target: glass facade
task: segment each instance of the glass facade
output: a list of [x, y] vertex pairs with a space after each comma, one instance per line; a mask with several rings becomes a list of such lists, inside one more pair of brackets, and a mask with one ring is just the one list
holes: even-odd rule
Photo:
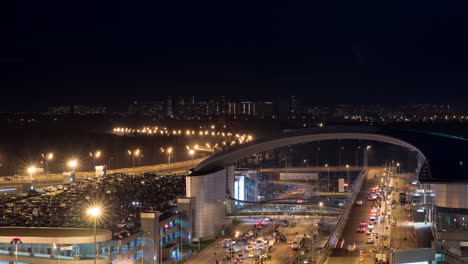
[[[34, 263], [34, 258], [52, 259], [59, 260], [90, 260], [94, 259], [94, 243], [68, 244], [51, 244], [29, 243], [23, 243], [22, 244], [0, 243], [0, 256], [13, 256], [17, 251], [18, 257], [26, 257], [31, 258], [31, 263]], [[121, 255], [142, 245], [142, 239], [140, 236], [126, 244], [119, 246], [120, 241], [116, 240], [98, 242], [98, 251], [100, 259], [112, 259], [112, 262], [122, 262]], [[133, 261], [141, 259], [142, 255], [142, 251], [138, 250], [135, 254], [131, 254], [127, 259]], [[0, 261], [0, 263], [5, 262], [6, 261]]]
[[441, 232], [468, 232], [468, 209], [454, 208], [435, 207], [434, 214], [436, 221], [436, 231]]

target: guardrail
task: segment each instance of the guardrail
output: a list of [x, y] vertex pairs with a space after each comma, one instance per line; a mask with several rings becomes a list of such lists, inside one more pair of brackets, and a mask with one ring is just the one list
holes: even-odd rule
[[338, 222], [334, 231], [327, 242], [321, 254], [316, 263], [321, 264], [325, 263], [329, 255], [333, 245], [335, 245], [340, 237], [349, 217], [349, 212], [350, 214], [351, 209], [355, 203], [359, 192], [362, 186], [363, 181], [365, 176], [366, 176], [368, 171], [367, 170], [359, 174], [360, 175], [356, 179], [355, 183], [353, 187], [353, 193], [348, 202], [343, 213]]

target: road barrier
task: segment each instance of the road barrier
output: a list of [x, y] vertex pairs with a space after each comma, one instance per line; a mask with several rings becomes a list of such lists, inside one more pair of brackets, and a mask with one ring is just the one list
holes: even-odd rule
[[349, 217], [351, 209], [356, 202], [357, 196], [361, 189], [363, 181], [369, 171], [367, 170], [360, 173], [355, 182], [353, 189], [352, 195], [349, 199], [344, 210], [342, 215], [339, 220], [334, 231], [330, 236], [321, 254], [315, 263], [319, 264], [324, 264], [327, 259], [332, 249], [337, 242], [341, 235]]

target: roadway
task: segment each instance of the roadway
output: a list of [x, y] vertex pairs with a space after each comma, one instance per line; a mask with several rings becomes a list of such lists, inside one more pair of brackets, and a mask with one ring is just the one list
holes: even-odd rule
[[[280, 220], [274, 220], [270, 222], [265, 222], [265, 226], [262, 231], [262, 237], [265, 238], [272, 236], [275, 226], [278, 232], [284, 234], [287, 239], [287, 243], [277, 243], [272, 246], [274, 250], [271, 254], [271, 259], [266, 263], [273, 264], [292, 264], [295, 258], [302, 253], [300, 251], [296, 251], [291, 248], [291, 243], [298, 235], [302, 237], [306, 233], [311, 234], [316, 226], [315, 226], [320, 220], [319, 218], [291, 216], [287, 218], [290, 223], [296, 222], [296, 225], [291, 225], [287, 227], [283, 227]], [[232, 233], [218, 239], [211, 245], [184, 263], [190, 264], [216, 264], [216, 260], [224, 263], [234, 263], [234, 260], [222, 262], [222, 258], [226, 253], [226, 249], [219, 244], [226, 238], [232, 238], [236, 232], [242, 234], [253, 229], [253, 225], [260, 219], [243, 219], [241, 223], [235, 226]], [[254, 258], [247, 258], [248, 253], [245, 249], [245, 245], [242, 242], [234, 246], [235, 251], [234, 256], [241, 254], [245, 256], [244, 263], [249, 264], [255, 264]], [[319, 232], [319, 241], [315, 243], [315, 248], [321, 248], [327, 241], [329, 237]], [[303, 252], [305, 256], [314, 255], [316, 258], [319, 254], [317, 250], [307, 253]], [[253, 252], [264, 254], [267, 250], [259, 250]], [[336, 224], [335, 219], [329, 222]], [[273, 238], [269, 243], [273, 245]]]
[[[362, 171], [363, 167], [361, 166], [350, 166], [347, 168], [344, 166], [327, 166], [329, 167], [321, 166], [317, 166], [319, 167], [313, 166], [315, 167], [300, 167], [278, 168], [264, 168], [259, 171], [264, 172], [278, 172], [276, 173], [283, 172], [328, 172], [328, 171], [332, 172], [336, 172], [341, 171], [339, 172], [354, 171]], [[378, 167], [368, 167], [368, 169], [378, 169]]]
[[[411, 216], [399, 205], [398, 192], [392, 192], [392, 200], [398, 201], [395, 210], [388, 206], [391, 211], [392, 216], [397, 224], [396, 228], [391, 226], [392, 219], [386, 218], [382, 223], [376, 224], [374, 233], [379, 235], [379, 239], [374, 236], [374, 244], [367, 244], [368, 235], [365, 233], [358, 233], [357, 230], [362, 221], [369, 221], [369, 216], [373, 202], [367, 200], [367, 195], [371, 188], [378, 186], [381, 182], [381, 177], [375, 178], [374, 175], [383, 175], [383, 169], [371, 169], [363, 182], [362, 188], [358, 194], [357, 200], [363, 200], [363, 205], [354, 205], [337, 246], [332, 252], [326, 263], [329, 264], [374, 263], [375, 253], [380, 251], [388, 253], [391, 246], [396, 250], [407, 250], [417, 248], [416, 242], [414, 238], [414, 230], [410, 220]], [[394, 184], [400, 186], [408, 186], [408, 179], [394, 179]], [[356, 249], [351, 252], [347, 251], [348, 246], [356, 244]], [[359, 249], [363, 250], [363, 257], [362, 261], [360, 260]]]
[[[111, 170], [107, 170], [107, 174], [120, 173], [132, 174], [151, 173], [165, 174], [168, 173], [188, 173], [188, 170], [194, 167], [204, 159], [197, 159], [193, 160], [178, 162], [174, 162], [170, 164], [162, 164], [129, 168], [124, 168]], [[37, 182], [37, 190], [51, 185], [58, 185], [63, 184], [63, 174], [50, 174], [48, 175], [34, 175], [34, 178]], [[30, 177], [28, 176], [19, 176], [15, 177], [9, 176], [2, 176], [3, 179], [0, 183], [0, 189], [20, 188], [23, 183], [29, 181]], [[91, 177], [95, 177], [95, 171], [76, 172], [75, 180], [80, 180]], [[11, 178], [13, 181], [6, 181], [5, 178]]]

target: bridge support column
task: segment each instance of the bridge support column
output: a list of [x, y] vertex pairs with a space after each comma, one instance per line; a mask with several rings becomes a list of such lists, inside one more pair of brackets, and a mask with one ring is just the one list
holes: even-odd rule
[[193, 228], [192, 232], [193, 236], [192, 239], [197, 238], [201, 240], [206, 240], [214, 238], [221, 234], [223, 230], [230, 228], [229, 224], [225, 222], [226, 212], [226, 207], [225, 203], [226, 199], [226, 168], [218, 171], [202, 175], [192, 176], [187, 176], [186, 185], [186, 197], [190, 198], [193, 208], [192, 213]]

